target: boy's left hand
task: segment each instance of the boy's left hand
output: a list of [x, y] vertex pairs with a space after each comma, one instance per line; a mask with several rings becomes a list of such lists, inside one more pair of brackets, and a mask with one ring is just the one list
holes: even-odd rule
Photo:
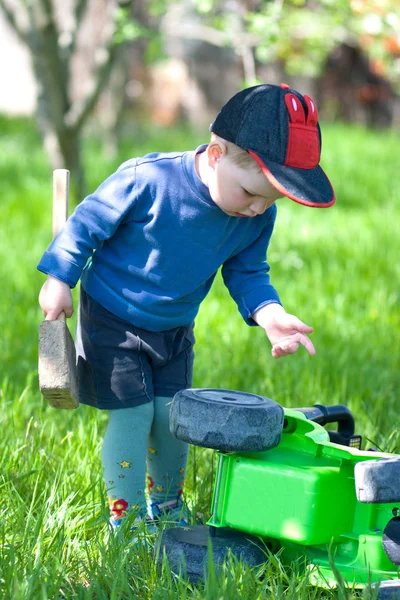
[[272, 349], [271, 353], [274, 358], [279, 358], [296, 352], [300, 345], [304, 346], [310, 355], [315, 355], [315, 349], [309, 337], [305, 334], [313, 333], [313, 328], [307, 325], [295, 316], [287, 313], [281, 305], [274, 303], [262, 307], [251, 316], [265, 331], [272, 345]]

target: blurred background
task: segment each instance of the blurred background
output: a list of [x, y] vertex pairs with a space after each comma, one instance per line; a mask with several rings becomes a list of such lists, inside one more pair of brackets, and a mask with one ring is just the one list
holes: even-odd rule
[[322, 120], [354, 122], [378, 129], [400, 127], [400, 6], [397, 0], [0, 0], [0, 78], [3, 83], [0, 98], [0, 113], [13, 116], [35, 116], [51, 168], [69, 166], [78, 198], [85, 194], [85, 166], [81, 156], [81, 137], [91, 130], [100, 135], [104, 153], [110, 158], [117, 155], [121, 136], [130, 134], [136, 125], [148, 122], [163, 127], [185, 123], [193, 127], [206, 128], [221, 106], [242, 87], [264, 82], [278, 84], [283, 81], [316, 99]]

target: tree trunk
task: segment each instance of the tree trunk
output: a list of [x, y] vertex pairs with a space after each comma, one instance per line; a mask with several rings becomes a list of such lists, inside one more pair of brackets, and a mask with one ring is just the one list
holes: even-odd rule
[[71, 172], [71, 184], [72, 196], [80, 203], [86, 195], [87, 191], [83, 165], [81, 157], [81, 137], [76, 131], [65, 129], [58, 137], [61, 151], [64, 163]]
[[70, 183], [71, 198], [74, 203], [80, 202], [86, 195], [86, 184], [83, 165], [81, 158], [81, 142], [80, 135], [74, 131], [65, 129], [63, 132], [57, 132], [50, 121], [43, 125], [43, 119], [38, 118], [45, 149], [52, 169], [66, 168], [71, 172]]
[[114, 68], [109, 81], [109, 89], [104, 99], [106, 104], [103, 108], [104, 138], [103, 148], [105, 156], [109, 159], [115, 159], [118, 153], [118, 148], [121, 135], [122, 124], [127, 106], [127, 98], [126, 91], [130, 75], [130, 55], [131, 48], [129, 46], [120, 48], [117, 59], [114, 64]]
[[29, 50], [38, 87], [37, 106], [37, 114], [38, 124], [52, 168], [68, 168], [71, 172], [71, 183], [72, 195], [76, 201], [81, 201], [85, 194], [84, 168], [81, 159], [81, 132], [108, 80], [116, 55], [114, 35], [119, 26], [119, 9], [125, 9], [128, 0], [104, 0], [107, 10], [102, 37], [97, 46], [93, 68], [85, 83], [86, 93], [78, 100], [71, 100], [71, 62], [88, 0], [74, 0], [72, 5], [75, 27], [68, 35], [69, 43], [61, 42], [65, 32], [63, 20], [57, 17], [57, 4], [63, 0], [35, 0], [28, 2], [22, 0], [11, 7], [7, 0], [0, 0], [0, 8], [8, 22]]
[[84, 198], [86, 191], [84, 168], [81, 159], [81, 149], [80, 130], [75, 127], [69, 127], [65, 125], [65, 114], [71, 106], [64, 81], [64, 90], [58, 90], [59, 97], [55, 99], [54, 94], [49, 95], [49, 90], [54, 89], [56, 82], [48, 80], [49, 75], [46, 71], [46, 63], [42, 64], [40, 53], [33, 61], [33, 65], [38, 84], [37, 107], [37, 120], [44, 144], [45, 149], [52, 169], [65, 168], [71, 172], [70, 184], [71, 198], [74, 203], [80, 202]]

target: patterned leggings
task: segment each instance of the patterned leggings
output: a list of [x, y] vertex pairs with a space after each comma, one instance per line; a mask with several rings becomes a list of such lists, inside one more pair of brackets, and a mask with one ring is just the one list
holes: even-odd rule
[[188, 454], [188, 444], [177, 439], [169, 432], [169, 410], [172, 397], [155, 397], [153, 401], [132, 408], [109, 410], [109, 420], [103, 444], [102, 457], [104, 476], [109, 500], [112, 520], [116, 523], [131, 509], [141, 516], [146, 516], [145, 482], [147, 469], [147, 487], [150, 503], [159, 503], [180, 498], [182, 491]]

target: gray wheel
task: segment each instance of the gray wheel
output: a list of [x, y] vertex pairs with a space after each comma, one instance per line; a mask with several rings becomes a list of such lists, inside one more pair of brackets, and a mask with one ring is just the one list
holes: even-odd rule
[[390, 580], [379, 583], [372, 584], [371, 588], [374, 590], [379, 587], [379, 589], [377, 596], [377, 600], [400, 600], [400, 579], [393, 579], [395, 580]]
[[240, 452], [256, 452], [270, 449], [278, 445], [280, 441], [283, 427], [284, 412], [281, 406], [269, 398], [237, 391], [212, 389], [189, 389], [178, 392], [174, 397], [170, 411], [170, 432], [178, 438], [193, 445], [225, 451]]
[[393, 517], [387, 524], [383, 532], [383, 536], [382, 541], [383, 547], [386, 554], [393, 564], [400, 565], [400, 517]]
[[209, 528], [205, 526], [194, 526], [190, 527], [176, 527], [165, 530], [157, 541], [155, 549], [155, 558], [160, 567], [166, 554], [171, 571], [176, 574], [185, 573], [190, 581], [194, 583], [205, 577], [208, 565], [208, 544], [211, 539], [213, 562], [217, 571], [228, 557], [229, 551], [249, 567], [254, 567], [266, 561], [266, 555], [258, 538], [227, 528], [216, 529], [215, 537], [209, 537]]
[[385, 503], [400, 502], [400, 456], [393, 458], [386, 458], [362, 461], [355, 465], [355, 481], [357, 498], [360, 502], [367, 503]]

